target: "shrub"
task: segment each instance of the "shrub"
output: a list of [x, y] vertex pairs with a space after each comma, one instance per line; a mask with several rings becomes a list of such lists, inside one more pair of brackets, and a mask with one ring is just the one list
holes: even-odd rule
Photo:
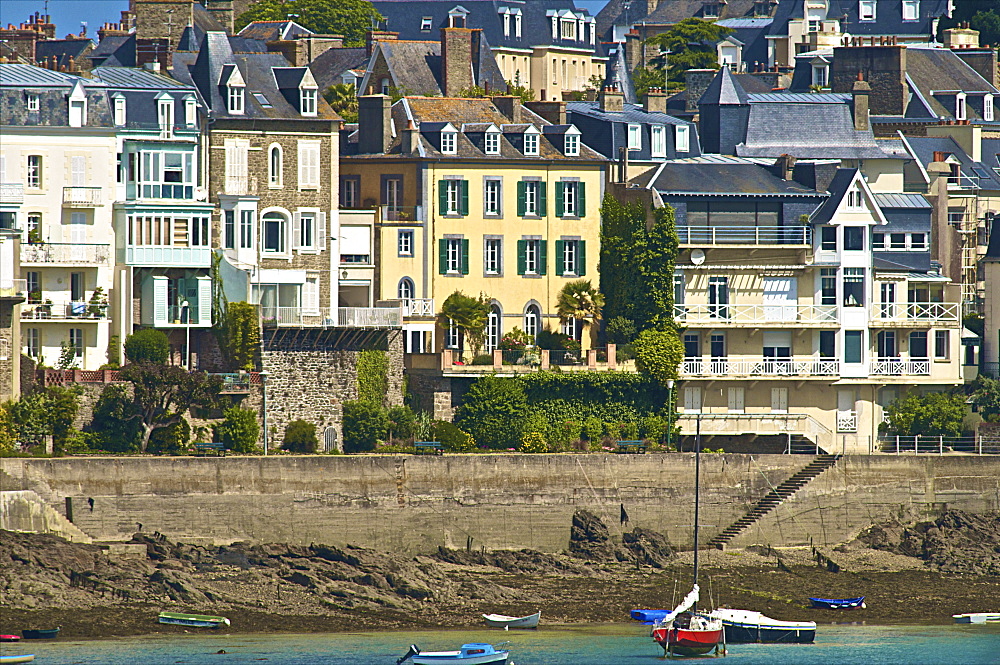
[[433, 421], [431, 429], [433, 440], [439, 442], [447, 450], [455, 452], [470, 452], [476, 449], [476, 445], [474, 437], [461, 429], [454, 424], [446, 421]]
[[255, 305], [245, 302], [231, 302], [226, 304], [224, 327], [225, 331], [225, 341], [230, 360], [237, 369], [249, 371], [253, 370], [257, 363], [260, 346], [260, 326], [259, 313]]
[[607, 321], [605, 328], [608, 343], [619, 345], [624, 345], [632, 341], [636, 335], [636, 327], [634, 321], [622, 316], [618, 316]]
[[513, 448], [518, 445], [522, 431], [521, 423], [527, 412], [527, 404], [524, 390], [521, 384], [511, 380], [493, 376], [484, 376], [473, 383], [456, 413], [455, 425], [472, 435], [475, 440], [491, 448]]
[[282, 448], [290, 452], [301, 453], [315, 453], [318, 445], [318, 439], [316, 433], [316, 426], [312, 423], [300, 419], [290, 422], [286, 427], [282, 443]]
[[662, 385], [666, 385], [666, 381], [677, 377], [677, 369], [684, 356], [684, 348], [676, 332], [672, 330], [657, 330], [649, 329], [643, 331], [632, 344], [632, 348], [635, 354], [637, 368], [642, 375], [656, 381]]
[[503, 336], [499, 343], [500, 350], [523, 350], [534, 343], [532, 337], [515, 326], [512, 330]]
[[927, 435], [956, 437], [960, 435], [966, 408], [964, 396], [941, 393], [929, 393], [922, 395], [911, 392], [890, 404], [886, 411], [889, 430], [903, 436]]
[[541, 331], [536, 335], [535, 342], [536, 346], [541, 349], [552, 350], [562, 350], [567, 348], [567, 342], [571, 341], [568, 335], [557, 332], [553, 332], [546, 329]]
[[343, 404], [343, 440], [344, 452], [348, 453], [367, 452], [373, 451], [377, 443], [386, 439], [389, 423], [386, 411], [376, 404], [362, 401], [348, 401]]
[[493, 364], [493, 358], [492, 354], [482, 354], [474, 357], [470, 364], [473, 365], [487, 366]]
[[164, 332], [154, 329], [143, 329], [127, 336], [124, 344], [126, 357], [129, 363], [148, 362], [162, 364], [166, 363], [169, 357], [170, 349], [169, 340]]
[[260, 435], [260, 427], [255, 411], [234, 406], [224, 411], [224, 421], [215, 427], [215, 437], [229, 450], [240, 453], [251, 453], [257, 448], [257, 442]]
[[549, 428], [550, 436], [550, 448], [555, 452], [560, 452], [568, 450], [581, 438], [582, 425], [579, 421], [573, 420], [564, 420]]
[[598, 442], [603, 434], [604, 426], [598, 417], [589, 417], [584, 420], [581, 436], [584, 439], [591, 442]]
[[544, 453], [549, 451], [544, 437], [541, 433], [535, 432], [531, 432], [524, 435], [518, 448], [519, 452], [526, 453]]
[[182, 418], [181, 420], [168, 426], [155, 429], [150, 436], [147, 451], [155, 454], [172, 455], [181, 454], [187, 450], [191, 435], [191, 428], [187, 420]]
[[416, 431], [416, 416], [410, 407], [403, 405], [401, 406], [394, 406], [389, 409], [387, 413], [389, 428], [390, 438], [405, 440], [414, 438]]
[[659, 416], [649, 416], [643, 419], [642, 424], [643, 435], [652, 442], [657, 443], [661, 443], [666, 439], [667, 423], [666, 419]]
[[142, 434], [142, 421], [131, 400], [126, 386], [121, 384], [110, 384], [104, 388], [93, 410], [92, 420], [87, 429], [95, 434], [96, 440], [92, 442], [99, 449], [120, 453], [135, 452], [141, 448]]

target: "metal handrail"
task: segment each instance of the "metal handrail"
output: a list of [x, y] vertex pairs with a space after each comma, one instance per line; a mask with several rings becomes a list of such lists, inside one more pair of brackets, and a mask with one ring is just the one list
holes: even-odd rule
[[677, 232], [680, 243], [685, 244], [693, 243], [714, 245], [721, 244], [785, 245], [783, 244], [807, 245], [812, 243], [812, 227], [803, 225], [787, 226], [720, 226], [698, 225], [677, 225]]
[[765, 304], [745, 305], [685, 304], [674, 305], [675, 319], [689, 323], [709, 322], [714, 323], [744, 323], [753, 324], [767, 322], [813, 323], [824, 323], [837, 324], [839, 320], [839, 309], [836, 305], [794, 304]]

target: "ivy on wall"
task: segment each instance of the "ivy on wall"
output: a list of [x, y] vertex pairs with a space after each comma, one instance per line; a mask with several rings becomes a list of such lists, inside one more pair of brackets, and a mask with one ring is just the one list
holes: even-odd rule
[[386, 351], [374, 349], [361, 350], [358, 356], [356, 368], [357, 372], [357, 383], [358, 401], [364, 402], [378, 406], [382, 406], [388, 391], [388, 379], [389, 359]]

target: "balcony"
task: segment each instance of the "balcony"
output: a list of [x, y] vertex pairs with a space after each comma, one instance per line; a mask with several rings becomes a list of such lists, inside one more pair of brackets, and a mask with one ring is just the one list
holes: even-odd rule
[[962, 313], [960, 303], [946, 303], [918, 302], [916, 303], [880, 303], [872, 306], [871, 315], [873, 322], [878, 325], [907, 327], [920, 326], [928, 326], [942, 324], [957, 324], [961, 319]]
[[226, 175], [224, 183], [224, 194], [231, 196], [256, 196], [258, 192], [258, 183], [256, 177], [250, 176], [240, 176]]
[[878, 358], [872, 361], [870, 374], [878, 376], [917, 376], [930, 374], [930, 363], [929, 359], [909, 359], [905, 360], [898, 358]]
[[838, 309], [837, 305], [739, 305], [683, 304], [674, 306], [675, 319], [687, 325], [703, 325], [754, 326], [760, 325], [773, 326], [790, 325], [795, 327], [810, 326], [839, 325]]
[[124, 251], [124, 263], [128, 265], [143, 266], [188, 267], [211, 267], [212, 250], [208, 247], [172, 246], [125, 246]]
[[351, 328], [398, 328], [402, 326], [402, 310], [397, 307], [353, 307], [337, 308], [332, 314], [329, 308], [315, 309], [307, 309], [299, 307], [264, 306], [261, 309], [262, 324], [266, 327], [328, 327]]
[[853, 410], [837, 410], [837, 433], [848, 433], [857, 432], [858, 428], [858, 413]]
[[0, 281], [0, 298], [7, 299], [23, 300], [27, 295], [27, 279], [5, 279]]
[[422, 206], [394, 206], [384, 205], [379, 207], [380, 213], [381, 221], [386, 222], [398, 222], [423, 221]]
[[770, 358], [711, 359], [688, 358], [683, 361], [680, 367], [680, 376], [691, 377], [825, 377], [838, 376], [840, 372], [840, 360], [814, 357], [780, 359]]
[[211, 312], [202, 313], [197, 304], [187, 307], [183, 307], [179, 305], [170, 305], [166, 306], [166, 320], [156, 320], [153, 325], [156, 327], [176, 327], [180, 328], [189, 327], [204, 327], [211, 326]]
[[22, 264], [81, 264], [92, 265], [109, 263], [111, 251], [109, 245], [99, 244], [45, 243], [35, 243], [31, 244], [20, 244], [20, 260]]
[[29, 303], [22, 306], [21, 320], [41, 320], [64, 321], [70, 320], [74, 321], [89, 320], [93, 321], [106, 319], [108, 315], [108, 304], [92, 304], [86, 301], [64, 301], [52, 302], [46, 301], [41, 303]]
[[401, 301], [402, 313], [404, 317], [436, 317], [434, 299], [415, 299], [405, 299]]
[[103, 192], [101, 187], [63, 187], [63, 206], [72, 207], [97, 207], [102, 205]]
[[786, 245], [809, 246], [812, 241], [812, 228], [808, 226], [705, 226], [679, 225], [677, 229], [680, 245]]
[[0, 183], [0, 204], [21, 204], [24, 200], [24, 185], [20, 183]]

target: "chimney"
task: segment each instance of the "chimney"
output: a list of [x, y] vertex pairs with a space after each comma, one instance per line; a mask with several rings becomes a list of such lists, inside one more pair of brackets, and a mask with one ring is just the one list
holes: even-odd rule
[[233, 0], [205, 0], [205, 7], [210, 14], [220, 23], [228, 34], [233, 34], [234, 26], [234, 15]]
[[793, 156], [788, 154], [783, 154], [779, 156], [774, 164], [774, 169], [777, 173], [778, 176], [787, 181], [793, 180], [794, 167], [797, 159]]
[[472, 58], [473, 30], [466, 28], [441, 28], [441, 74], [440, 78], [443, 96], [448, 97], [456, 97], [461, 90], [472, 87], [474, 83], [472, 72]]
[[649, 88], [644, 96], [644, 108], [647, 113], [667, 113], [667, 96], [661, 88]]
[[398, 32], [380, 31], [369, 31], [366, 35], [366, 51], [369, 58], [373, 54], [376, 42], [381, 41], [395, 40], [398, 39]]
[[969, 23], [962, 23], [957, 27], [947, 29], [943, 31], [943, 43], [945, 48], [952, 49], [979, 48], [980, 31], [969, 29]]
[[267, 52], [274, 52], [281, 53], [293, 66], [300, 67], [307, 66], [309, 63], [306, 57], [305, 41], [297, 40], [276, 40], [267, 42], [266, 43]]
[[563, 125], [567, 124], [566, 111], [566, 103], [562, 101], [534, 101], [523, 104], [529, 109], [553, 125]]
[[520, 97], [510, 96], [494, 96], [492, 101], [497, 110], [501, 113], [513, 124], [520, 124], [523, 122], [522, 117], [522, 106]]
[[358, 119], [359, 133], [359, 153], [364, 154], [385, 154], [388, 150], [391, 139], [390, 98], [384, 95], [367, 95], [359, 97]]
[[599, 107], [602, 112], [623, 112], [624, 96], [622, 92], [613, 86], [608, 86], [603, 89], [598, 98]]
[[413, 155], [418, 153], [419, 133], [412, 120], [409, 120], [407, 126], [403, 131], [401, 137], [401, 155]]
[[858, 71], [858, 78], [852, 87], [854, 128], [858, 131], [868, 131], [870, 128], [869, 115], [869, 95], [871, 91], [871, 87], [863, 78], [863, 74]]

